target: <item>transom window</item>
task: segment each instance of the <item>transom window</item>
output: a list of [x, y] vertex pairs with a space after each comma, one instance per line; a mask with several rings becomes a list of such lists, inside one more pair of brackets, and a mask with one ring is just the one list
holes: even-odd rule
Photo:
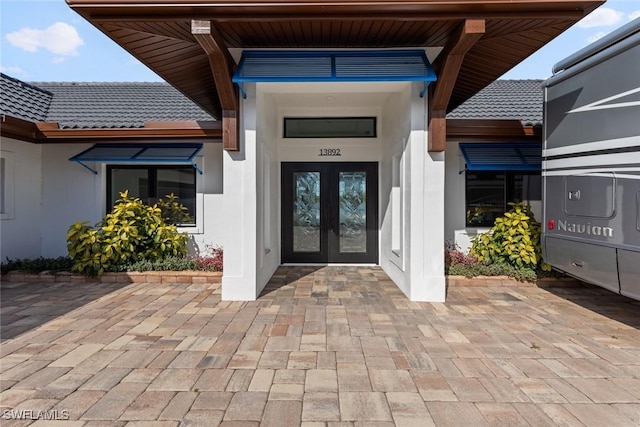
[[295, 117], [293, 118], [284, 118], [284, 138], [374, 138], [377, 136], [376, 127], [376, 117], [333, 117], [323, 118], [315, 117], [309, 118]]
[[107, 208], [109, 212], [120, 197], [120, 193], [127, 190], [130, 197], [137, 197], [149, 204], [153, 204], [163, 200], [168, 200], [167, 196], [172, 194], [177, 197], [177, 201], [188, 209], [188, 215], [183, 215], [176, 225], [185, 226], [195, 226], [196, 210], [196, 170], [191, 166], [174, 166], [110, 165], [107, 169]]

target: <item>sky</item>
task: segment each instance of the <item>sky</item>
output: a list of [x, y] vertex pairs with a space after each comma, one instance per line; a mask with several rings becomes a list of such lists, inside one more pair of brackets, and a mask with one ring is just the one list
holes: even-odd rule
[[[160, 81], [161, 78], [69, 8], [63, 0], [0, 0], [0, 71], [12, 77], [25, 81]], [[506, 74], [501, 78], [516, 79], [545, 79], [551, 76], [554, 64], [633, 19], [640, 17], [640, 0], [608, 0], [605, 4], [580, 21]]]

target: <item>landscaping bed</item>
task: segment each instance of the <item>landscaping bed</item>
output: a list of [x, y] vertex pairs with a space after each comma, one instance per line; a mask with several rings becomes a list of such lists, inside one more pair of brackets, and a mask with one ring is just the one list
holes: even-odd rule
[[2, 275], [3, 282], [60, 282], [85, 283], [95, 282], [114, 283], [159, 283], [163, 284], [172, 283], [194, 284], [199, 283], [221, 283], [222, 272], [218, 271], [156, 271], [134, 272], [109, 272], [99, 276], [90, 276], [65, 272], [52, 272], [44, 271], [38, 274], [28, 273], [21, 271], [15, 270]]

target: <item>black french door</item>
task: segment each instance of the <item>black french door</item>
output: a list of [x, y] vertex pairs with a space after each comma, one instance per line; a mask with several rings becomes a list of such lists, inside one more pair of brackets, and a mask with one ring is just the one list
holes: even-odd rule
[[352, 163], [348, 162], [334, 163], [282, 163], [282, 263], [378, 263], [378, 208], [377, 204], [378, 186], [378, 164], [374, 162]]

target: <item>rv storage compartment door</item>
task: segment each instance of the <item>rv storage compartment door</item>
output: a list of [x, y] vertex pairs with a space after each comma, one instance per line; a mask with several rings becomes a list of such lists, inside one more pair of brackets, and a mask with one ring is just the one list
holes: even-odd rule
[[640, 300], [640, 252], [636, 252], [618, 249], [618, 260], [620, 283], [620, 293], [628, 297], [638, 300]]
[[614, 214], [615, 208], [615, 179], [613, 174], [605, 174], [581, 175], [567, 176], [565, 180], [565, 211], [567, 215], [583, 217], [604, 218], [611, 218]]
[[601, 286], [617, 293], [621, 292], [616, 279], [617, 275], [616, 249], [608, 247], [556, 238], [548, 236], [546, 240], [546, 251], [548, 262], [567, 273], [585, 281]]

